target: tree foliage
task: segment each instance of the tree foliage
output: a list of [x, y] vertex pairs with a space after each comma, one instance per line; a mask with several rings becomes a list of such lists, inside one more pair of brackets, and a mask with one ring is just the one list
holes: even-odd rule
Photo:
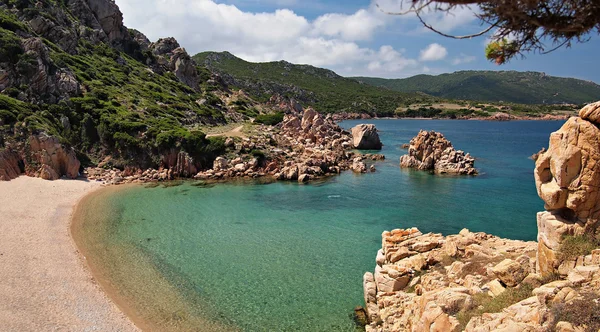
[[[408, 10], [388, 13], [402, 15], [412, 13], [416, 15], [424, 26], [435, 32], [445, 36], [457, 39], [466, 39], [491, 33], [490, 47], [486, 51], [486, 57], [491, 61], [501, 64], [505, 63], [516, 56], [531, 52], [548, 53], [562, 47], [569, 47], [574, 43], [588, 41], [593, 34], [600, 33], [600, 1], [596, 0], [409, 0]], [[423, 18], [425, 13], [429, 11], [451, 13], [455, 8], [469, 6], [485, 28], [480, 32], [464, 36], [456, 36], [450, 35], [436, 29]]]

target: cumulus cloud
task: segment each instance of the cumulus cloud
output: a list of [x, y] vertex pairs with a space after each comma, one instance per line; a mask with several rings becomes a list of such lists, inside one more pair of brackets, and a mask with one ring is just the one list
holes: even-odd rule
[[446, 48], [439, 44], [435, 43], [432, 44], [431, 44], [426, 48], [422, 50], [421, 50], [419, 59], [422, 61], [438, 61], [443, 59], [447, 56], [448, 52], [447, 52]]
[[[259, 62], [281, 60], [330, 68], [344, 75], [403, 76], [408, 72], [417, 73], [423, 68], [419, 66], [419, 61], [406, 56], [406, 52], [395, 48], [389, 45], [372, 47], [363, 45], [392, 22], [411, 18], [386, 15], [373, 5], [350, 14], [328, 13], [312, 19], [308, 19], [288, 9], [279, 9], [268, 12], [246, 12], [232, 4], [218, 3], [213, 0], [116, 0], [124, 15], [125, 24], [144, 33], [152, 40], [172, 36], [192, 54], [204, 51], [228, 51], [248, 61]], [[420, 61], [433, 61], [443, 59], [447, 54], [446, 49], [439, 44], [433, 44], [421, 53]], [[268, 0], [273, 3], [295, 4], [298, 0]], [[447, 23], [451, 28], [454, 23]]]
[[370, 39], [373, 35], [375, 30], [385, 24], [382, 16], [370, 11], [364, 9], [360, 9], [355, 13], [351, 15], [347, 15], [334, 13], [326, 14], [319, 17], [313, 22], [315, 33], [333, 37], [339, 37], [346, 40], [365, 40]]

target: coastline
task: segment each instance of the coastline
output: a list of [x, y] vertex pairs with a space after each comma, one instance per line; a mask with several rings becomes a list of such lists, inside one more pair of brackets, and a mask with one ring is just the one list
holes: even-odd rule
[[[86, 266], [105, 294], [141, 331], [193, 331], [199, 326], [203, 326], [203, 331], [236, 331], [237, 329], [224, 323], [220, 323], [197, 313], [204, 314], [202, 299], [194, 298], [190, 299], [186, 297], [185, 287], [180, 284], [176, 286], [168, 281], [168, 276], [155, 265], [158, 263], [137, 248], [105, 244], [103, 237], [112, 234], [106, 219], [101, 217], [119, 212], [111, 211], [109, 200], [121, 191], [143, 187], [144, 183], [127, 183], [129, 184], [110, 185], [89, 193], [78, 202], [73, 211], [70, 227], [71, 237], [82, 256], [86, 258]], [[118, 218], [120, 215], [111, 215], [107, 218]]]
[[0, 183], [0, 195], [6, 199], [0, 207], [0, 272], [3, 279], [0, 289], [0, 296], [3, 300], [0, 304], [0, 324], [4, 329], [18, 331], [65, 330], [140, 331], [120, 310], [102, 290], [94, 276], [87, 267], [85, 256], [81, 255], [70, 233], [71, 218], [76, 207], [85, 195], [96, 192], [101, 186], [99, 183], [82, 180], [66, 180], [48, 181], [36, 178], [22, 176], [11, 181]]

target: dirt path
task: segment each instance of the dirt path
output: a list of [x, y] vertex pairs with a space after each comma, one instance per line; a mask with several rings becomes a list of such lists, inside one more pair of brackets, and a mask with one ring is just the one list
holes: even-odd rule
[[219, 136], [230, 137], [239, 137], [244, 138], [246, 137], [242, 130], [244, 126], [243, 125], [226, 132], [214, 134], [208, 134], [207, 137], [215, 137]]

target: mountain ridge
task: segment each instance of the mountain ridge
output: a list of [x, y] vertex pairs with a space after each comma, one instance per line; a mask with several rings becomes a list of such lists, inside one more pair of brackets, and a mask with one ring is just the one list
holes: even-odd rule
[[455, 72], [436, 75], [421, 74], [401, 79], [390, 79], [371, 77], [351, 77], [357, 81], [376, 86], [387, 88], [394, 91], [409, 92], [421, 92], [443, 98], [484, 101], [493, 102], [510, 102], [528, 104], [582, 104], [600, 99], [600, 85], [594, 82], [573, 78], [552, 76], [542, 72], [528, 71], [514, 71], [464, 70]]

